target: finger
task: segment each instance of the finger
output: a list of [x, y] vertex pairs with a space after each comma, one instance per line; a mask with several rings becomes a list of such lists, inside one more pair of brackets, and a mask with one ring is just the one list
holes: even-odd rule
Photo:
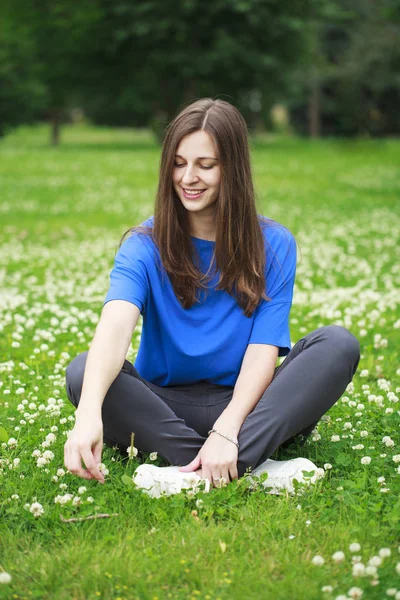
[[97, 465], [98, 464], [95, 460], [91, 450], [87, 446], [81, 449], [81, 454], [85, 464], [89, 472], [94, 478], [103, 483], [104, 483], [104, 476], [99, 469]]
[[230, 477], [228, 468], [225, 468], [222, 473], [222, 479], [223, 477], [222, 485], [224, 486], [229, 484], [230, 482]]
[[208, 479], [211, 487], [212, 484], [212, 477], [211, 472], [209, 468], [202, 465], [202, 478], [204, 479]]
[[101, 459], [103, 447], [103, 442], [101, 439], [95, 446], [93, 450], [94, 459], [97, 466], [100, 462], [101, 464]]
[[187, 465], [179, 467], [179, 471], [188, 472], [197, 470], [200, 466], [201, 462], [200, 456], [198, 455]]
[[232, 467], [231, 467], [229, 471], [230, 475], [232, 481], [236, 479], [238, 479], [238, 471], [236, 466]]
[[72, 446], [69, 450], [69, 454], [67, 464], [68, 469], [71, 473], [84, 478], [89, 479], [91, 478], [91, 474], [87, 470], [82, 467], [81, 462], [81, 454], [79, 448]]
[[213, 483], [214, 487], [219, 488], [221, 485], [221, 480], [220, 482], [221, 474], [219, 471], [213, 471], [212, 473]]

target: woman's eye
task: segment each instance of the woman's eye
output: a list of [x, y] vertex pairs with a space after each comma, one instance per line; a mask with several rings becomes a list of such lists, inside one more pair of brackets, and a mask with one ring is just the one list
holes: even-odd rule
[[[211, 169], [214, 167], [212, 166], [202, 166], [199, 168], [206, 169]], [[183, 164], [179, 164], [175, 163], [174, 166], [177, 167], [182, 167], [185, 165]]]

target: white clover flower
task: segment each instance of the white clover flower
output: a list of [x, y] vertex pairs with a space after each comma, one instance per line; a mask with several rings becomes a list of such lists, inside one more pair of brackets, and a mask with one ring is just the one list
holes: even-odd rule
[[356, 450], [360, 450], [364, 449], [364, 445], [363, 444], [359, 444], [351, 447], [353, 448], [351, 449]]
[[333, 468], [332, 466], [333, 465], [329, 463], [325, 463], [323, 468], [326, 470], [329, 470]]
[[44, 512], [43, 506], [39, 503], [37, 502], [33, 502], [35, 503], [32, 503], [29, 510], [36, 518], [41, 516]]
[[384, 436], [386, 437], [383, 437], [382, 442], [388, 447], [393, 447], [395, 444], [393, 440], [388, 436]]
[[7, 584], [11, 582], [12, 580], [12, 578], [10, 574], [6, 572], [2, 571], [1, 573], [0, 571], [0, 584]]
[[371, 557], [368, 562], [368, 565], [372, 565], [376, 567], [380, 566], [382, 564], [383, 560], [381, 556], [374, 555], [376, 556]]
[[204, 504], [204, 500], [202, 499], [197, 499], [195, 503], [198, 508], [199, 508]]
[[369, 435], [368, 431], [364, 430], [360, 432], [360, 436], [363, 437], [367, 437]]
[[81, 500], [80, 496], [74, 496], [72, 502], [73, 506], [79, 506], [81, 504]]
[[352, 587], [347, 593], [349, 597], [354, 599], [357, 600], [362, 597], [363, 593], [363, 591], [358, 587]]
[[314, 556], [311, 562], [315, 565], [318, 566], [322, 566], [325, 562], [324, 558], [322, 556], [318, 555]]
[[43, 457], [48, 461], [50, 461], [54, 459], [54, 453], [52, 451], [48, 450], [47, 450], [43, 452]]
[[331, 593], [333, 591], [333, 587], [329, 585], [326, 585], [321, 588], [321, 591], [327, 593]]
[[127, 448], [127, 452], [129, 457], [132, 458], [136, 457], [138, 453], [138, 449], [136, 447], [132, 446], [131, 446]]
[[38, 458], [37, 461], [36, 465], [39, 467], [42, 467], [48, 464], [48, 462], [46, 458], [41, 456], [41, 457]]
[[155, 460], [156, 460], [158, 455], [157, 452], [151, 452], [149, 456], [150, 460], [154, 461]]
[[361, 459], [361, 464], [370, 464], [371, 462], [371, 457], [367, 456], [366, 456]]
[[360, 543], [354, 542], [350, 544], [349, 547], [350, 552], [354, 553], [355, 552], [359, 552], [361, 549]]
[[355, 564], [354, 564], [352, 568], [352, 573], [354, 577], [363, 576], [365, 573], [365, 566], [363, 563], [359, 562]]
[[87, 490], [88, 489], [84, 486], [80, 486], [78, 489], [78, 494], [84, 494]]
[[340, 436], [338, 435], [332, 435], [330, 441], [332, 442], [336, 442], [340, 441]]
[[18, 443], [16, 439], [11, 437], [8, 441], [7, 443], [10, 448], [14, 448], [16, 447]]
[[397, 563], [395, 568], [397, 573], [400, 574], [400, 562], [398, 563]]
[[336, 551], [332, 556], [332, 559], [337, 563], [341, 562], [345, 560], [345, 556], [344, 552], [340, 551]]
[[389, 596], [395, 596], [397, 592], [397, 589], [395, 588], [390, 588], [386, 590], [386, 595]]
[[58, 477], [61, 477], [65, 475], [65, 470], [61, 468], [59, 468], [56, 473]]
[[108, 469], [104, 463], [98, 463], [97, 467], [103, 474], [105, 476], [109, 474], [109, 470]]
[[380, 487], [380, 492], [382, 493], [386, 493], [390, 492], [390, 488], [382, 487], [381, 489]]
[[92, 496], [88, 496], [86, 499], [86, 502], [91, 503], [95, 502], [94, 501], [94, 498]]
[[365, 575], [374, 576], [377, 574], [377, 567], [373, 565], [368, 565], [365, 569]]

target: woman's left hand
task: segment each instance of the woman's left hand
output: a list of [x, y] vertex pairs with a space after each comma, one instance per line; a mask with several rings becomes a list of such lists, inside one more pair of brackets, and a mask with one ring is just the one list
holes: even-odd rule
[[[219, 487], [228, 483], [232, 480], [238, 478], [237, 464], [238, 454], [238, 446], [213, 431], [209, 436], [203, 445], [196, 457], [188, 465], [180, 467], [179, 470], [185, 472], [195, 471], [201, 467], [202, 473], [202, 478], [208, 478], [211, 484], [215, 487]], [[221, 481], [221, 477], [225, 479], [225, 484]]]

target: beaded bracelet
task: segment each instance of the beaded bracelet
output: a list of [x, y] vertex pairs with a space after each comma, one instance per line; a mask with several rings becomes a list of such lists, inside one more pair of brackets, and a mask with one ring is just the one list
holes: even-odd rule
[[239, 443], [228, 436], [224, 434], [223, 434], [215, 429], [212, 429], [208, 431], [208, 435], [209, 435], [213, 432], [217, 433], [218, 434], [228, 440], [235, 444], [239, 450]]

